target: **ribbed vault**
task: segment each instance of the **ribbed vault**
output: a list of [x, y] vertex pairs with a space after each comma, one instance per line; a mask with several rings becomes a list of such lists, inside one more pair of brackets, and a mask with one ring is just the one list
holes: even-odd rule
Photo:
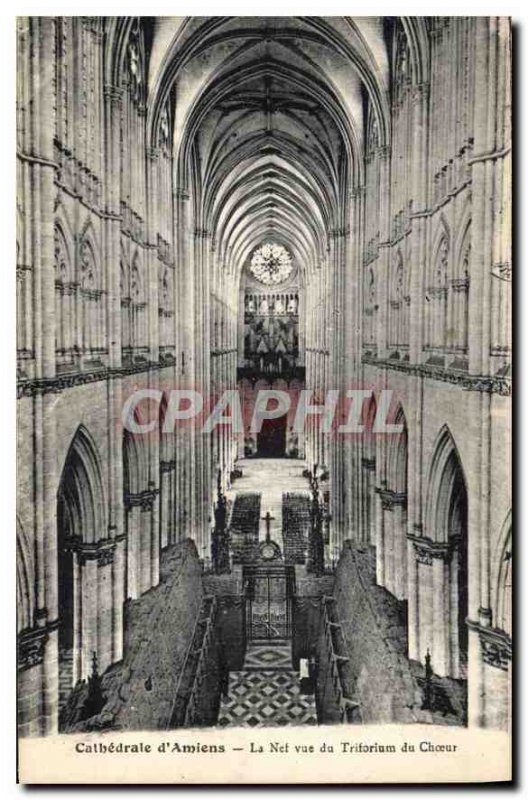
[[212, 268], [221, 282], [230, 275], [229, 285], [236, 284], [252, 250], [267, 238], [283, 243], [294, 255], [303, 282], [325, 264], [333, 232], [347, 227], [350, 192], [362, 183], [365, 108], [369, 101], [376, 112], [381, 137], [387, 136], [387, 93], [388, 57], [382, 20], [323, 18], [165, 18], [155, 23], [149, 65], [149, 128], [154, 141], [161, 112], [167, 103], [174, 109], [173, 140], [175, 183], [178, 189], [191, 195], [195, 229], [207, 231], [215, 247]]

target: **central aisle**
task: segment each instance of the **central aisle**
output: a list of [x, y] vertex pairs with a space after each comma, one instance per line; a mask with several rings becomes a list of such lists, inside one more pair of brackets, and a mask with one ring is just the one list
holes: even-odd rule
[[230, 672], [228, 695], [222, 699], [218, 720], [219, 727], [258, 727], [317, 724], [317, 719], [314, 695], [301, 695], [298, 675], [293, 669], [291, 661], [291, 642], [286, 641], [260, 644], [254, 643], [248, 647], [243, 670]]
[[229, 499], [233, 500], [238, 492], [261, 492], [261, 507], [259, 533], [259, 541], [265, 540], [266, 525], [262, 518], [269, 511], [273, 518], [270, 528], [271, 539], [276, 542], [284, 553], [282, 534], [282, 494], [289, 492], [305, 492], [309, 495], [309, 482], [302, 474], [307, 465], [303, 460], [291, 459], [263, 459], [254, 458], [237, 460], [237, 466], [243, 471], [243, 477], [237, 480], [227, 494]]

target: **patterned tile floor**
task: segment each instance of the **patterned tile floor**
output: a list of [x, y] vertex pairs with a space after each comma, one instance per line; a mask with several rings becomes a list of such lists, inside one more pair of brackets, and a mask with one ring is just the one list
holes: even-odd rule
[[271, 643], [267, 642], [250, 645], [247, 650], [244, 665], [244, 671], [250, 669], [284, 669], [292, 671], [291, 652], [291, 643], [288, 641]]
[[316, 725], [317, 721], [314, 696], [300, 695], [298, 675], [291, 666], [291, 647], [289, 643], [257, 644], [248, 647], [243, 670], [230, 673], [228, 697], [222, 700], [218, 721], [219, 727], [256, 727], [298, 725], [307, 724]]

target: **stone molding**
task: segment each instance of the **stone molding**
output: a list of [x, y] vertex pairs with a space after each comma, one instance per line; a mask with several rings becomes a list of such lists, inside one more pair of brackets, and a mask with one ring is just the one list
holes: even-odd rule
[[369, 458], [363, 457], [361, 460], [362, 467], [367, 470], [370, 471], [375, 471], [376, 467], [376, 459], [374, 458]]
[[478, 623], [468, 619], [467, 624], [470, 629], [476, 631], [479, 635], [483, 663], [503, 671], [508, 671], [509, 665], [512, 659], [512, 642], [510, 637], [503, 631], [499, 629], [490, 627], [483, 627]]
[[123, 99], [124, 93], [122, 88], [111, 84], [105, 84], [103, 88], [103, 96], [118, 107], [120, 107]]
[[72, 552], [77, 554], [79, 565], [83, 566], [89, 561], [96, 561], [98, 566], [102, 567], [112, 563], [114, 558], [114, 553], [118, 538], [109, 538], [105, 539], [101, 539], [96, 542], [85, 542], [77, 540], [73, 540], [67, 544], [67, 548]]
[[344, 227], [342, 228], [337, 228], [329, 230], [329, 238], [334, 239], [350, 236], [350, 227]]
[[470, 282], [468, 277], [461, 278], [453, 278], [449, 280], [449, 284], [453, 290], [453, 291], [458, 292], [466, 292], [469, 290], [469, 286]]
[[511, 378], [503, 375], [487, 376], [471, 375], [455, 372], [448, 369], [427, 364], [413, 364], [381, 359], [363, 353], [362, 363], [380, 368], [389, 369], [431, 379], [458, 385], [464, 390], [484, 392], [506, 396], [511, 396]]
[[41, 664], [43, 660], [45, 646], [49, 636], [47, 627], [27, 629], [18, 635], [17, 644], [17, 664], [18, 670], [22, 671]]
[[386, 488], [376, 487], [375, 491], [380, 497], [383, 510], [392, 510], [396, 506], [401, 506], [406, 508], [407, 502], [407, 494], [404, 492], [397, 492]]
[[17, 398], [26, 397], [32, 397], [40, 394], [57, 393], [70, 388], [90, 383], [123, 377], [129, 375], [158, 370], [163, 368], [167, 365], [161, 361], [146, 361], [117, 368], [102, 367], [96, 370], [63, 374], [52, 377], [36, 379], [22, 379], [17, 382]]
[[448, 562], [457, 544], [458, 540], [454, 537], [447, 542], [436, 542], [429, 538], [411, 534], [407, 534], [407, 539], [413, 543], [417, 562], [430, 566], [432, 565], [434, 559], [440, 559]]
[[133, 507], [139, 507], [144, 511], [151, 511], [153, 507], [155, 499], [160, 490], [156, 489], [149, 489], [136, 493], [125, 493], [124, 502], [126, 508], [129, 509]]
[[504, 281], [511, 282], [512, 278], [512, 267], [510, 262], [506, 261], [504, 262], [499, 262], [493, 265], [491, 272], [492, 276], [499, 279]]

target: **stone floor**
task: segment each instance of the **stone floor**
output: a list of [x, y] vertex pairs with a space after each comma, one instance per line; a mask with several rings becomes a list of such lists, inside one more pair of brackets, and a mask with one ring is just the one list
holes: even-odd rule
[[[305, 492], [309, 495], [309, 487], [308, 480], [301, 475], [306, 466], [305, 461], [293, 459], [256, 459], [242, 459], [237, 462], [237, 466], [243, 471], [243, 477], [236, 480], [232, 487], [227, 494], [229, 499], [233, 500], [237, 492], [261, 492], [261, 517], [265, 516], [268, 510], [273, 518], [270, 528], [271, 539], [277, 543], [284, 553], [282, 534], [282, 496], [284, 492]], [[259, 539], [264, 540], [266, 533], [266, 523], [260, 519]]]
[[244, 727], [248, 728], [295, 725], [317, 725], [317, 720], [314, 696], [301, 695], [298, 673], [293, 670], [291, 659], [291, 642], [277, 642], [254, 643], [248, 647], [243, 670], [230, 673], [228, 695], [222, 699], [217, 725], [221, 727]]

